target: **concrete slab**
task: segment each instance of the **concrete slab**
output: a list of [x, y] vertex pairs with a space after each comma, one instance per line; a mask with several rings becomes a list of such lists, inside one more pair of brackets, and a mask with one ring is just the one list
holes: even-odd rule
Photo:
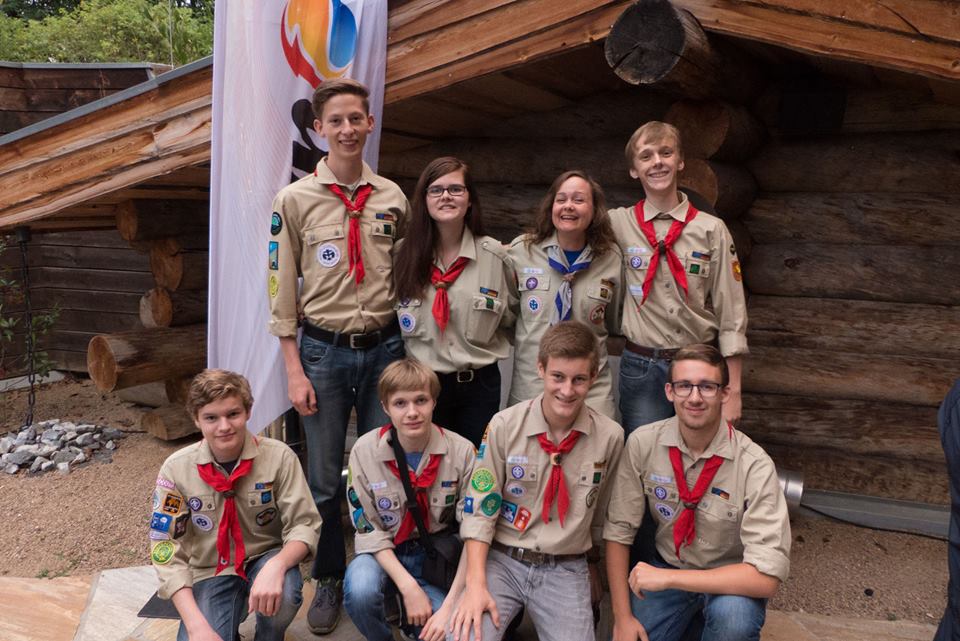
[[788, 613], [768, 610], [764, 626], [761, 632], [761, 641], [818, 641], [818, 639], [810, 633]]
[[881, 621], [835, 617], [797, 613], [790, 613], [791, 617], [819, 641], [929, 641], [935, 635], [936, 626], [928, 624], [900, 621]]
[[141, 626], [144, 620], [137, 617], [137, 612], [158, 588], [158, 582], [155, 571], [150, 565], [102, 571], [96, 580], [93, 589], [93, 595], [81, 621], [80, 626], [74, 641], [123, 641]]
[[79, 576], [48, 579], [35, 579], [8, 577], [0, 577], [0, 592], [6, 605], [0, 621], [0, 638], [4, 641], [72, 641], [88, 602], [94, 576]]

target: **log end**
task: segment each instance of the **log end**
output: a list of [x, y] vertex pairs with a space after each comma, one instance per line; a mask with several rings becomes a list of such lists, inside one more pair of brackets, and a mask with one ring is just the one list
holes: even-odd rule
[[171, 326], [173, 315], [173, 305], [168, 291], [162, 288], [155, 288], [150, 290], [140, 299], [139, 308], [139, 316], [142, 324], [146, 327], [167, 327]]
[[91, 379], [101, 392], [109, 392], [116, 389], [118, 377], [117, 367], [106, 338], [101, 335], [96, 335], [89, 341], [87, 353], [87, 368]]
[[604, 50], [607, 63], [621, 79], [635, 85], [655, 83], [668, 75], [678, 63], [685, 46], [685, 30], [682, 16], [669, 0], [640, 0], [627, 8], [617, 19], [606, 38]]

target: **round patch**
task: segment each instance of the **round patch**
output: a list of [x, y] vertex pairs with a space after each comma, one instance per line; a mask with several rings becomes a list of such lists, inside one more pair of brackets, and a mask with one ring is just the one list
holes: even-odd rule
[[349, 502], [352, 507], [356, 508], [360, 508], [361, 504], [358, 496], [354, 488], [352, 486], [348, 488], [347, 498]]
[[269, 294], [271, 298], [275, 298], [277, 296], [279, 289], [279, 280], [275, 274], [271, 274], [269, 278], [268, 284], [269, 290]]
[[474, 489], [479, 492], [488, 492], [495, 486], [495, 479], [492, 472], [490, 470], [483, 468], [478, 468], [473, 474], [471, 478], [471, 484]]
[[377, 506], [382, 510], [389, 510], [392, 506], [392, 500], [387, 497], [380, 497], [377, 501]]
[[159, 490], [154, 490], [152, 497], [152, 507], [154, 511], [159, 510], [161, 503], [161, 496]]
[[525, 282], [525, 289], [530, 290], [537, 288], [538, 284], [538, 279], [534, 277], [528, 277]]
[[327, 268], [330, 268], [338, 264], [341, 258], [341, 251], [337, 246], [331, 243], [324, 243], [317, 248], [317, 260], [320, 265]]
[[742, 280], [742, 272], [741, 267], [739, 261], [733, 261], [732, 265], [732, 269], [735, 280], [740, 281]]
[[602, 324], [604, 320], [605, 316], [605, 305], [598, 305], [592, 309], [589, 316], [590, 321], [595, 324]]
[[386, 528], [392, 528], [397, 525], [399, 521], [399, 517], [395, 512], [391, 511], [380, 511], [378, 513], [381, 521]]
[[210, 531], [213, 527], [213, 523], [212, 519], [205, 515], [200, 513], [191, 515], [191, 520], [195, 527], [202, 531]]
[[633, 269], [640, 269], [643, 264], [643, 259], [639, 256], [633, 256], [630, 260], [630, 264]]
[[281, 215], [277, 212], [273, 212], [271, 219], [270, 233], [274, 236], [278, 235], [282, 229], [283, 225]]
[[519, 465], [514, 465], [511, 469], [511, 475], [516, 479], [520, 479], [524, 477], [525, 473], [524, 468]]
[[586, 497], [586, 504], [587, 508], [592, 508], [596, 501], [599, 491], [599, 487], [593, 487], [588, 493]]
[[189, 508], [193, 511], [199, 511], [202, 507], [202, 500], [198, 497], [190, 497], [188, 500], [188, 504]]
[[663, 518], [668, 521], [672, 519], [674, 515], [674, 510], [669, 506], [662, 503], [657, 503], [655, 506], [656, 509]]
[[541, 310], [542, 306], [541, 302], [539, 298], [535, 296], [528, 297], [527, 306], [531, 313], [536, 314]]
[[660, 486], [655, 486], [654, 493], [657, 498], [661, 500], [665, 499], [667, 495], [667, 491], [664, 487]]
[[525, 495], [525, 489], [523, 485], [516, 482], [512, 482], [505, 487], [505, 492], [511, 496], [516, 497], [521, 497]]
[[491, 493], [484, 498], [481, 502], [480, 508], [483, 513], [488, 516], [492, 516], [498, 513], [500, 509], [502, 501], [502, 497], [497, 493]]
[[405, 333], [412, 332], [416, 327], [417, 322], [415, 317], [411, 314], [407, 312], [401, 312], [398, 317], [401, 330]]
[[167, 564], [173, 557], [176, 549], [174, 543], [167, 541], [159, 541], [153, 548], [151, 554], [151, 558], [154, 563], [162, 565]]
[[259, 526], [264, 526], [270, 523], [274, 520], [278, 513], [277, 509], [272, 507], [264, 510], [256, 515], [256, 521]]

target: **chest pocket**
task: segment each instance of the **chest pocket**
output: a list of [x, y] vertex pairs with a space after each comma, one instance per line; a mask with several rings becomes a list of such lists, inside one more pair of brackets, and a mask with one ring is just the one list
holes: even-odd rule
[[190, 496], [187, 500], [187, 504], [191, 512], [211, 512], [216, 509], [215, 496], [214, 494], [207, 494], [203, 495]]
[[397, 229], [396, 223], [384, 221], [377, 221], [371, 224], [371, 236], [377, 239], [387, 239], [392, 242], [396, 237]]
[[522, 269], [518, 274], [518, 287], [521, 299], [521, 314], [527, 320], [549, 322], [548, 306], [552, 303], [553, 298], [550, 293], [550, 275], [540, 273], [524, 273]]
[[738, 506], [717, 496], [705, 494], [698, 505], [697, 538], [702, 540], [705, 544], [714, 546], [719, 549], [727, 549], [732, 545], [739, 543], [740, 528], [739, 523], [740, 512]]
[[345, 270], [347, 266], [346, 248], [344, 238], [343, 225], [339, 224], [312, 227], [303, 231], [302, 236], [303, 243], [306, 248], [304, 261], [305, 266], [319, 265], [320, 269]]
[[265, 489], [261, 490], [248, 491], [246, 504], [251, 507], [265, 506], [274, 504], [274, 494], [272, 489]]
[[500, 323], [504, 310], [504, 303], [500, 300], [489, 296], [477, 295], [472, 298], [471, 308], [468, 314], [465, 336], [467, 340], [476, 345], [485, 345], [491, 340]]
[[582, 302], [583, 308], [583, 318], [593, 324], [598, 325], [602, 325], [606, 317], [607, 307], [612, 301], [614, 296], [614, 290], [611, 286], [597, 284], [593, 285], [586, 289], [586, 294], [583, 298]]
[[423, 336], [425, 332], [424, 323], [426, 320], [423, 314], [423, 307], [421, 299], [408, 299], [403, 301], [398, 302], [395, 308], [401, 332], [403, 337], [416, 337]]

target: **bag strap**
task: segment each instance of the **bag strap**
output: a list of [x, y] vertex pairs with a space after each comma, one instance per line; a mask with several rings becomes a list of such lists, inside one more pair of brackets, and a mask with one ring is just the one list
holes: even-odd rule
[[421, 542], [426, 548], [433, 550], [433, 542], [424, 522], [407, 472], [408, 466], [405, 453], [398, 437], [395, 426], [391, 425], [390, 432], [390, 439], [399, 473], [400, 479], [403, 485], [406, 497], [405, 508], [412, 514], [420, 535]]

